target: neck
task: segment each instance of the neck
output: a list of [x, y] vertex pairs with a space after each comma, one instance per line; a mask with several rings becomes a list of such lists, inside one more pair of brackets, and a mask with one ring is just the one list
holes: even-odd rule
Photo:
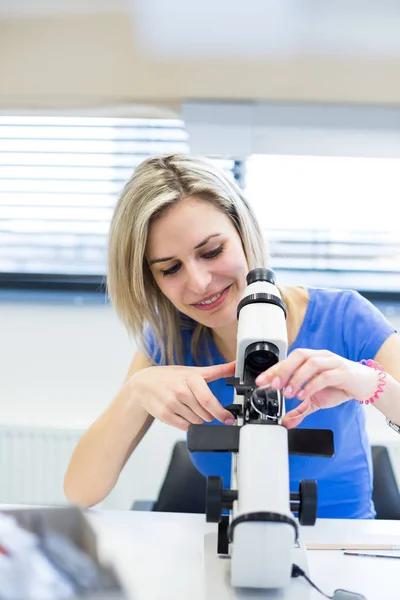
[[215, 344], [219, 352], [224, 358], [228, 362], [236, 360], [237, 332], [237, 324], [236, 320], [233, 324], [220, 328], [212, 330], [212, 336]]

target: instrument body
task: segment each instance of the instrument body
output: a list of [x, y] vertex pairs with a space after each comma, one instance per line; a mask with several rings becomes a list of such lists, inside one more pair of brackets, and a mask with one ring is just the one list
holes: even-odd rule
[[[286, 320], [286, 307], [275, 283], [275, 274], [267, 269], [255, 269], [247, 275], [247, 286], [238, 307], [238, 327], [235, 376], [227, 379], [225, 383], [234, 387], [234, 403], [226, 408], [235, 416], [235, 425], [190, 425], [188, 435], [188, 450], [193, 451], [232, 451], [232, 463], [230, 489], [222, 490], [222, 477], [208, 477], [206, 509], [207, 521], [219, 523], [217, 552], [231, 555], [230, 579], [233, 587], [266, 588], [286, 588], [290, 582], [294, 562], [307, 572], [306, 552], [299, 537], [299, 524], [313, 525], [316, 519], [317, 507], [317, 487], [315, 481], [301, 481], [299, 493], [290, 493], [289, 453], [323, 456], [333, 456], [333, 433], [329, 430], [287, 430], [281, 423], [285, 410], [283, 393], [268, 387], [258, 387], [255, 382], [258, 375], [286, 357], [288, 346]], [[224, 508], [230, 511], [230, 515], [223, 515]], [[298, 520], [294, 517], [293, 512], [298, 513]]]

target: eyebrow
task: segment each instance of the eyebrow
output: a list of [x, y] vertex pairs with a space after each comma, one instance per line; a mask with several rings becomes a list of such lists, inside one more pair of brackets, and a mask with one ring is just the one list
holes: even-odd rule
[[[198, 249], [206, 245], [209, 241], [210, 239], [223, 235], [220, 233], [216, 233], [210, 235], [201, 242], [194, 247], [194, 249]], [[177, 258], [174, 256], [170, 257], [158, 258], [148, 261], [150, 266], [156, 263], [167, 262]]]

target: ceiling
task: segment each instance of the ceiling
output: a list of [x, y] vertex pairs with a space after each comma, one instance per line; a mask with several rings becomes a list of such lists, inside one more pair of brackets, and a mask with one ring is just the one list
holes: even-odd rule
[[382, 57], [400, 56], [400, 2], [396, 0], [336, 0], [329, 2], [314, 0], [205, 0], [199, 2], [183, 0], [130, 0], [131, 10], [143, 41], [152, 52], [166, 55], [177, 55], [184, 50], [188, 55], [205, 57], [216, 55], [252, 57], [256, 59], [275, 58], [286, 58], [300, 55]]
[[0, 106], [17, 110], [56, 108], [62, 110], [78, 107], [130, 106], [153, 107], [177, 111], [185, 100], [302, 102], [389, 105], [400, 105], [400, 0], [190, 0], [0, 0]]
[[205, 58], [214, 56], [231, 58], [238, 57], [261, 59], [314, 55], [331, 57], [342, 56], [385, 58], [400, 58], [400, 2], [396, 0], [335, 0], [329, 3], [318, 0], [200, 0], [103, 0], [0, 0], [0, 17], [10, 19], [87, 14], [124, 13], [132, 20], [132, 34], [141, 41], [143, 51], [156, 56], [171, 57], [184, 55], [190, 58]]

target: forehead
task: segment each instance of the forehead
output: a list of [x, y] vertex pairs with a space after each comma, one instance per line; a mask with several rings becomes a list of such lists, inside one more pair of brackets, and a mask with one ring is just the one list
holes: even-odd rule
[[162, 213], [150, 226], [147, 243], [147, 253], [157, 255], [161, 252], [165, 255], [176, 255], [182, 247], [193, 247], [202, 241], [209, 235], [216, 233], [220, 233], [224, 235], [237, 232], [230, 218], [226, 214], [209, 202], [198, 199], [187, 199], [175, 204]]

